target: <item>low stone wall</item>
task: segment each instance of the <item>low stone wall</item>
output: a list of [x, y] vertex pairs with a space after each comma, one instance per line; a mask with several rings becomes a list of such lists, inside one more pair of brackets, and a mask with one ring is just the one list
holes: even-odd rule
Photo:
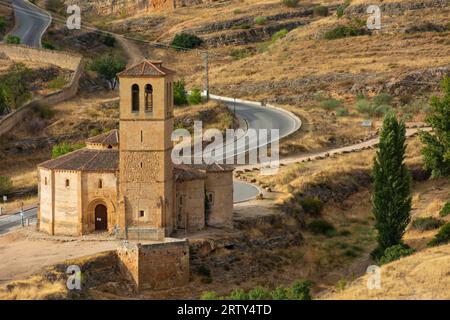
[[71, 81], [63, 88], [47, 95], [34, 99], [11, 113], [0, 119], [0, 136], [6, 133], [23, 120], [30, 108], [45, 104], [46, 105], [52, 105], [69, 99], [77, 94], [78, 88], [79, 80], [84, 70], [83, 60], [81, 56], [73, 55], [67, 53], [49, 50], [32, 48], [24, 46], [10, 45], [0, 44], [0, 54], [1, 54], [15, 61], [28, 61], [53, 64], [65, 69], [74, 71]]
[[137, 290], [157, 290], [178, 287], [186, 285], [189, 281], [189, 245], [187, 240], [182, 240], [166, 238], [164, 242], [143, 244], [141, 243], [125, 243], [116, 251], [119, 258], [121, 270], [127, 279], [131, 280]]

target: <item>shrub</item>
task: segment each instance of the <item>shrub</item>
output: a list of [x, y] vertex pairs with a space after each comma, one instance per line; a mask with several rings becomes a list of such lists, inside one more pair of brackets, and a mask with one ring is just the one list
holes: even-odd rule
[[335, 99], [328, 99], [321, 101], [320, 106], [325, 109], [328, 110], [333, 110], [341, 106], [342, 105], [342, 101]]
[[428, 246], [436, 246], [442, 244], [448, 243], [450, 240], [450, 223], [446, 223], [441, 227], [439, 231], [435, 236], [428, 244]]
[[318, 6], [314, 7], [313, 12], [314, 16], [324, 16], [322, 17], [328, 16], [328, 12], [329, 13], [328, 7], [320, 5], [321, 6]]
[[267, 300], [271, 299], [271, 295], [270, 292], [263, 288], [259, 286], [257, 286], [248, 292], [248, 298], [251, 300]]
[[6, 27], [6, 22], [4, 18], [5, 17], [0, 17], [0, 33], [3, 33], [5, 31]]
[[450, 201], [447, 201], [443, 207], [440, 211], [439, 213], [441, 217], [444, 217], [450, 214]]
[[255, 46], [257, 46], [257, 50], [259, 53], [263, 53], [267, 51], [270, 45], [270, 42], [261, 42], [263, 43], [259, 43]]
[[103, 39], [103, 43], [107, 46], [110, 47], [114, 47], [116, 40], [114, 36], [110, 34], [106, 34]]
[[282, 29], [273, 34], [271, 38], [272, 42], [275, 42], [280, 39], [285, 37], [289, 31], [286, 29]]
[[348, 116], [349, 114], [349, 112], [347, 108], [340, 108], [336, 111], [336, 115], [339, 116]]
[[415, 249], [409, 247], [403, 244], [398, 244], [393, 246], [386, 248], [382, 256], [379, 261], [380, 264], [385, 264], [399, 259], [406, 256], [413, 254], [415, 251]]
[[100, 76], [110, 84], [110, 88], [113, 89], [116, 87], [117, 81], [117, 73], [118, 73], [125, 69], [126, 63], [122, 57], [109, 54], [104, 54], [93, 61], [89, 66], [90, 70], [97, 72]]
[[54, 89], [59, 89], [63, 88], [66, 83], [64, 76], [58, 76], [49, 82], [49, 88]]
[[373, 115], [379, 117], [383, 116], [392, 111], [393, 109], [391, 106], [387, 105], [380, 105], [373, 108]]
[[313, 234], [320, 235], [332, 236], [336, 234], [336, 230], [334, 226], [330, 223], [327, 221], [322, 219], [318, 219], [311, 222], [308, 226], [308, 230], [310, 230]]
[[200, 300], [219, 300], [219, 297], [216, 292], [210, 291], [205, 291], [207, 292], [203, 292], [200, 297]]
[[266, 18], [262, 16], [259, 16], [254, 18], [254, 23], [258, 25], [262, 25], [266, 24], [267, 20]]
[[373, 97], [373, 103], [377, 106], [385, 105], [389, 105], [392, 101], [393, 97], [389, 94], [384, 92], [382, 92], [377, 95]]
[[183, 79], [179, 80], [174, 82], [174, 104], [179, 106], [180, 105], [185, 105], [188, 103], [187, 98], [187, 93], [185, 89], [185, 83]]
[[35, 111], [37, 112], [40, 118], [45, 119], [50, 119], [54, 116], [55, 112], [53, 109], [52, 109], [47, 105], [39, 105], [36, 109]]
[[236, 9], [232, 12], [235, 14], [239, 14], [242, 13], [242, 10], [238, 9]]
[[202, 101], [201, 93], [199, 89], [198, 88], [194, 88], [187, 98], [189, 105], [196, 105], [201, 103]]
[[21, 41], [20, 37], [13, 35], [7, 35], [5, 38], [5, 42], [8, 44], [20, 44], [21, 42]]
[[336, 14], [338, 18], [344, 17], [343, 16], [346, 8], [343, 6], [339, 6], [336, 11]]
[[178, 50], [191, 49], [198, 47], [203, 43], [203, 40], [197, 36], [192, 34], [186, 33], [178, 33], [180, 34], [176, 34], [171, 44], [176, 49]]
[[363, 35], [367, 34], [367, 30], [363, 26], [362, 27], [358, 21], [357, 23], [353, 23], [345, 25], [339, 25], [332, 29], [325, 32], [324, 35], [324, 39], [328, 40], [332, 40], [347, 37], [351, 37], [356, 36]]
[[442, 220], [434, 218], [435, 217], [425, 217], [423, 218], [419, 218], [415, 219], [412, 223], [412, 227], [415, 229], [423, 231], [436, 229], [443, 225], [444, 222]]
[[282, 0], [282, 4], [288, 7], [293, 8], [298, 6], [299, 2], [299, 0]]
[[84, 144], [71, 144], [63, 142], [53, 146], [52, 151], [52, 158], [57, 158], [63, 155], [76, 150], [84, 147]]
[[273, 300], [288, 300], [289, 298], [289, 290], [286, 288], [281, 286], [279, 287], [278, 287], [274, 290], [273, 290], [271, 294]]
[[47, 41], [43, 41], [42, 46], [45, 49], [52, 50], [56, 50], [56, 48], [51, 42]]
[[323, 208], [323, 204], [322, 202], [319, 198], [315, 197], [308, 197], [299, 201], [299, 202], [303, 209], [305, 213], [310, 214], [315, 216], [320, 215], [321, 212]]
[[299, 300], [311, 300], [312, 298], [310, 293], [310, 289], [313, 283], [307, 280], [303, 281], [297, 280], [293, 285], [291, 290], [291, 294], [290, 298], [292, 299]]
[[12, 182], [10, 178], [5, 176], [0, 176], [0, 195], [8, 195], [12, 190], [12, 186], [13, 188]]
[[238, 288], [233, 291], [228, 298], [230, 300], [248, 300], [249, 298], [247, 293], [242, 289]]
[[234, 48], [230, 50], [230, 55], [234, 60], [238, 60], [246, 58], [249, 56], [249, 52], [245, 49], [238, 49]]

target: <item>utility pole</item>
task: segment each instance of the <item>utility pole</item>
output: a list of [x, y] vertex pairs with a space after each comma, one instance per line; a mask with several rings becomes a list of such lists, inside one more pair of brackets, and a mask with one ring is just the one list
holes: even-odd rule
[[208, 53], [206, 50], [204, 53], [203, 51], [204, 57], [205, 76], [204, 91], [206, 96], [207, 102], [209, 99], [209, 68], [208, 64], [209, 64], [208, 58]]

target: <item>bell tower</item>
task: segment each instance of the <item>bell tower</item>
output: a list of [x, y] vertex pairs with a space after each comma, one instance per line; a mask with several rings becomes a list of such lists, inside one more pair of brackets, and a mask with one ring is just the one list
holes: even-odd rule
[[144, 61], [118, 74], [120, 85], [120, 103], [119, 180], [119, 227], [129, 238], [152, 239], [159, 239], [172, 231], [173, 224], [172, 220], [173, 192], [173, 164], [171, 158], [172, 143], [171, 136], [173, 129], [173, 71], [162, 66], [162, 61]]

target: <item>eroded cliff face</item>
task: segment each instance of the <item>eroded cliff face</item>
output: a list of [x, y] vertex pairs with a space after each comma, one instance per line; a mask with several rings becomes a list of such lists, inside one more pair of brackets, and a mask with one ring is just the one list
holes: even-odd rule
[[118, 15], [128, 16], [141, 13], [163, 11], [169, 11], [179, 7], [186, 7], [214, 1], [215, 0], [76, 0], [75, 2], [71, 0], [69, 4], [77, 4], [84, 10], [103, 16], [110, 15]]

